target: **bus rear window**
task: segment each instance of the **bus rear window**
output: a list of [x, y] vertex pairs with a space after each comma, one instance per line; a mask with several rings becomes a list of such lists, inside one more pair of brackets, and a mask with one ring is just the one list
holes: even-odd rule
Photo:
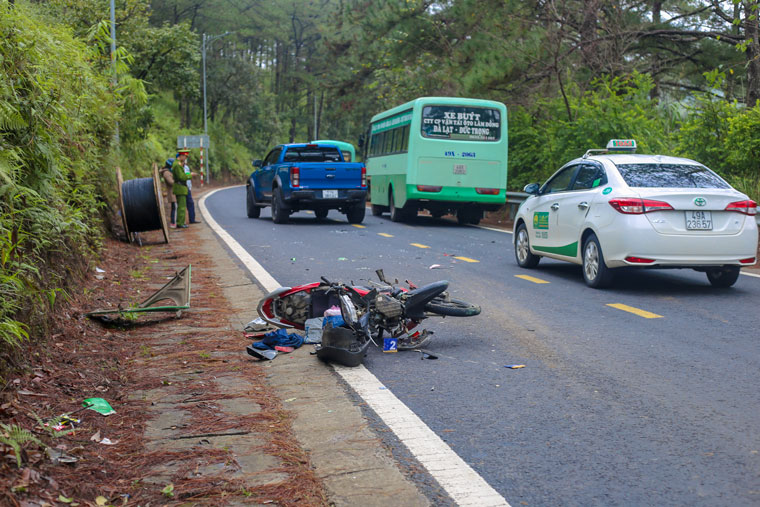
[[422, 111], [421, 133], [423, 137], [452, 140], [483, 141], [499, 141], [501, 132], [501, 126], [500, 111], [495, 109], [472, 107], [448, 106], [425, 106]]
[[702, 165], [642, 163], [638, 164], [621, 164], [616, 166], [628, 186], [633, 187], [664, 188], [709, 188], [726, 189], [730, 187], [727, 183], [714, 173]]

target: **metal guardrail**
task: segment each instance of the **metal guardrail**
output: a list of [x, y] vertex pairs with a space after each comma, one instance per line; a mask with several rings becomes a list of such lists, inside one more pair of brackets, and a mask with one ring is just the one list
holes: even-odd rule
[[505, 192], [506, 196], [506, 201], [507, 207], [509, 211], [509, 218], [514, 219], [516, 215], [517, 210], [522, 202], [528, 198], [530, 194], [523, 192], [510, 192]]
[[[523, 192], [510, 192], [505, 192], [506, 196], [506, 200], [507, 206], [509, 210], [509, 218], [513, 220], [515, 216], [520, 204], [528, 198], [530, 194]], [[755, 220], [760, 228], [760, 214], [755, 215]]]

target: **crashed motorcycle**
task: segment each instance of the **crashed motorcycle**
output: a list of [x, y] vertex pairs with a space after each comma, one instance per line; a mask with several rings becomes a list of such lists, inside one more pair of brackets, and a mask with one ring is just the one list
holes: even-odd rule
[[261, 318], [277, 327], [303, 329], [308, 319], [323, 316], [326, 310], [338, 306], [348, 328], [324, 328], [322, 348], [332, 347], [331, 338], [342, 335], [334, 349], [344, 350], [347, 343], [361, 357], [369, 342], [379, 346], [385, 332], [395, 339], [399, 350], [419, 348], [428, 343], [433, 333], [427, 330], [414, 330], [422, 321], [433, 316], [465, 317], [478, 315], [481, 310], [479, 306], [451, 298], [447, 291], [448, 281], [437, 281], [419, 288], [407, 280], [408, 288], [398, 286], [398, 279], [392, 284], [386, 279], [382, 270], [376, 270], [379, 282], [370, 281], [368, 285], [349, 285], [332, 282], [323, 277], [321, 281], [293, 287], [282, 287], [272, 292], [260, 301], [257, 311]]

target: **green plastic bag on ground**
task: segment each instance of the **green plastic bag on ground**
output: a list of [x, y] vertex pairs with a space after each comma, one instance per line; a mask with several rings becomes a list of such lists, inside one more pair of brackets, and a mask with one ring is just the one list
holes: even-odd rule
[[101, 398], [88, 398], [83, 401], [83, 406], [95, 411], [105, 416], [107, 416], [116, 413], [115, 411], [105, 399]]

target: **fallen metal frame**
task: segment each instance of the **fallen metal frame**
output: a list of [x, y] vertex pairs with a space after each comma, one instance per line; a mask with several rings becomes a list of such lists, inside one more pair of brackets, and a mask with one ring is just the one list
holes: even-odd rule
[[[122, 308], [120, 304], [118, 309], [100, 309], [84, 314], [88, 317], [119, 313], [117, 314], [135, 313], [179, 311], [191, 308], [190, 307], [191, 265], [188, 266], [176, 274], [169, 282], [156, 292], [134, 308]], [[149, 306], [165, 299], [171, 299], [175, 304], [175, 306]]]

